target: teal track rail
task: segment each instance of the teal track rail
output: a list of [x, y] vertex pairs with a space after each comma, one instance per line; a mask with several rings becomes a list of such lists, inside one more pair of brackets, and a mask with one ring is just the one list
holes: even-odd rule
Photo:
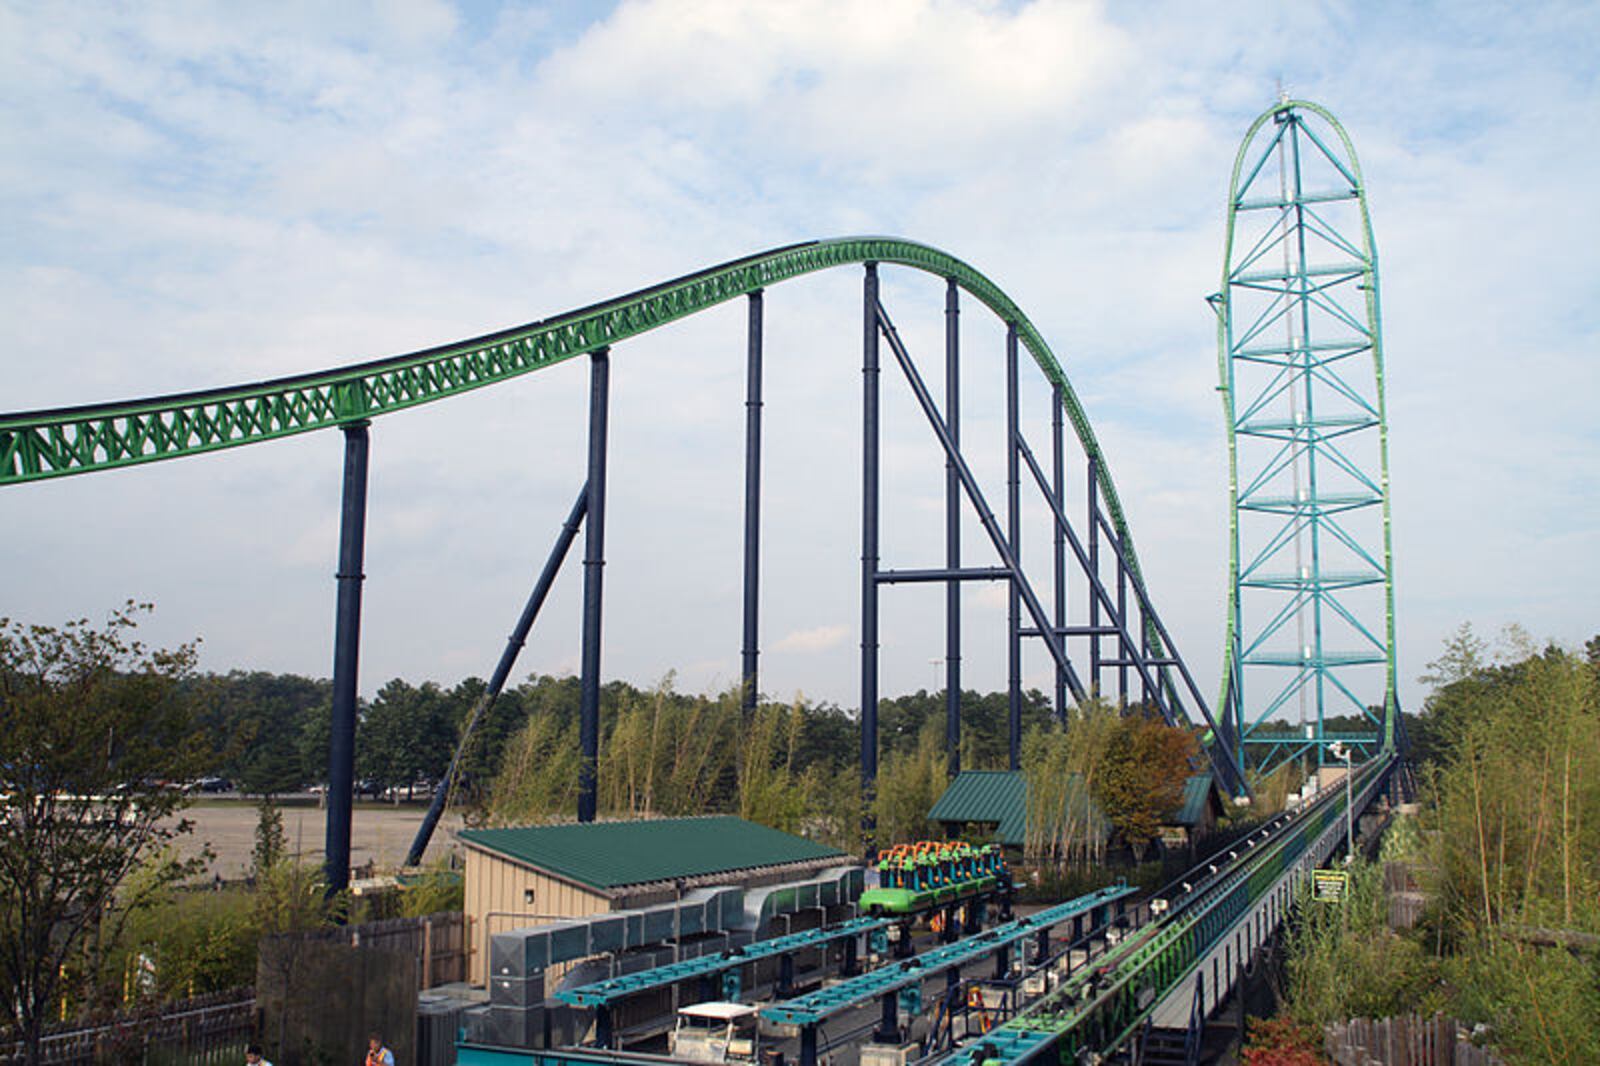
[[762, 1008], [762, 1018], [775, 1023], [793, 1025], [818, 1025], [841, 1013], [878, 1000], [883, 996], [922, 982], [929, 977], [993, 956], [997, 950], [1014, 944], [1079, 915], [1094, 915], [1133, 895], [1137, 889], [1121, 883], [1068, 901], [1026, 917], [1015, 919], [991, 929], [849, 979], [797, 998]]
[[[1016, 325], [1021, 341], [1050, 382], [1061, 387], [1063, 408], [1086, 455], [1097, 460], [1099, 490], [1116, 533], [1124, 545], [1130, 575], [1143, 586], [1136, 549], [1107, 462], [1086, 415], [1061, 366], [1035, 326], [997, 285], [961, 259], [927, 245], [891, 237], [849, 237], [806, 242], [764, 251], [545, 320], [422, 351], [312, 373], [235, 386], [133, 400], [0, 415], [0, 486], [133, 466], [252, 444], [365, 420], [501, 383], [637, 336], [738, 297], [804, 275], [851, 264], [895, 264], [953, 280], [1006, 323]], [[1156, 657], [1168, 651], [1153, 625], [1146, 627]]]
[[834, 926], [800, 932], [752, 943], [735, 953], [729, 952], [682, 961], [633, 974], [627, 974], [556, 992], [556, 998], [567, 1004], [589, 1008], [608, 1007], [619, 1001], [644, 992], [693, 979], [714, 976], [767, 958], [780, 956], [808, 948], [825, 947], [839, 940], [866, 935], [893, 924], [889, 919], [856, 918]]

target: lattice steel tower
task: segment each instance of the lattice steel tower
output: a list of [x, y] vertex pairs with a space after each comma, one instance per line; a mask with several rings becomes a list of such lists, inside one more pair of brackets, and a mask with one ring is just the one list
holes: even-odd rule
[[[1246, 764], [1262, 773], [1292, 759], [1322, 765], [1327, 747], [1339, 739], [1367, 753], [1391, 744], [1396, 698], [1388, 462], [1377, 260], [1360, 166], [1348, 134], [1329, 112], [1314, 104], [1285, 98], [1253, 122], [1235, 159], [1229, 195], [1222, 291], [1210, 299], [1218, 314], [1219, 366], [1228, 437], [1231, 546], [1221, 718]], [[1329, 730], [1329, 718], [1355, 717], [1360, 726]]]

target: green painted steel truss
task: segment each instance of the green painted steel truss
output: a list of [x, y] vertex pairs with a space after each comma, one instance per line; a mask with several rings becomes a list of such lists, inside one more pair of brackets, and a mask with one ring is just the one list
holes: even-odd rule
[[[1222, 290], [1211, 300], [1218, 313], [1218, 352], [1230, 464], [1230, 561], [1221, 715], [1247, 764], [1262, 772], [1307, 755], [1320, 767], [1334, 738], [1324, 727], [1326, 718], [1351, 714], [1366, 719], [1390, 747], [1397, 706], [1387, 436], [1377, 257], [1359, 162], [1347, 133], [1326, 109], [1301, 101], [1284, 101], [1256, 118], [1237, 154], [1230, 186]], [[1286, 745], [1275, 728], [1297, 715], [1305, 743]]]
[[[1136, 549], [1106, 460], [1083, 409], [1060, 364], [1035, 326], [997, 285], [962, 260], [927, 245], [888, 237], [852, 237], [800, 243], [755, 254], [572, 312], [489, 335], [408, 354], [265, 382], [128, 401], [0, 415], [0, 486], [125, 467], [210, 452], [358, 422], [510, 380], [636, 336], [730, 300], [806, 274], [861, 262], [896, 264], [953, 280], [1008, 324], [1016, 324], [1020, 340], [1050, 382], [1060, 386], [1063, 409], [1087, 457], [1095, 459], [1100, 493], [1115, 534], [1123, 545], [1131, 578], [1143, 586]], [[1146, 620], [1146, 632], [1154, 659], [1169, 653], [1153, 621]]]

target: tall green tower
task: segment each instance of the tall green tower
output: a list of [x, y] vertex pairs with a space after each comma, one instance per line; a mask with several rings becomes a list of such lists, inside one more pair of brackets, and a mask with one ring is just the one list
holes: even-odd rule
[[1222, 704], [1224, 727], [1247, 767], [1264, 773], [1290, 760], [1320, 767], [1337, 741], [1364, 757], [1391, 746], [1397, 707], [1388, 460], [1378, 263], [1361, 169], [1349, 136], [1327, 109], [1285, 97], [1253, 122], [1236, 157], [1229, 192], [1222, 289], [1210, 299], [1218, 315], [1219, 368], [1229, 448], [1230, 565]]

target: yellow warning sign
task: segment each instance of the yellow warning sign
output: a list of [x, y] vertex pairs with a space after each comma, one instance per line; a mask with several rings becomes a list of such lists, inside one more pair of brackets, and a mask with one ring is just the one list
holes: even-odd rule
[[1342, 902], [1348, 890], [1349, 874], [1347, 870], [1327, 869], [1314, 869], [1312, 873], [1313, 898], [1316, 902], [1333, 903]]

